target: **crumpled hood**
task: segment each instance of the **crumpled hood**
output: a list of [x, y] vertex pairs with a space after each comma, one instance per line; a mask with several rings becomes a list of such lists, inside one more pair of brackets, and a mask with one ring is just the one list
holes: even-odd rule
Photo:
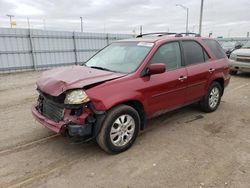
[[84, 66], [71, 66], [73, 67], [68, 67], [58, 68], [47, 71], [45, 71], [42, 75], [37, 81], [37, 85], [38, 89], [48, 94], [53, 96], [57, 96], [64, 92], [65, 91], [71, 89], [82, 88], [89, 85], [113, 79], [118, 78], [124, 75], [124, 74], [100, 70], [91, 68]]

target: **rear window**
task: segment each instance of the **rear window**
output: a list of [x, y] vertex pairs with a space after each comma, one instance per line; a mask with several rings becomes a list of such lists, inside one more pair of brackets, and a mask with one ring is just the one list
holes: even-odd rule
[[207, 54], [206, 53], [203, 49], [197, 42], [193, 41], [182, 41], [182, 45], [185, 57], [185, 64], [188, 65], [196, 64], [205, 62], [208, 58]]
[[203, 40], [208, 46], [211, 50], [217, 59], [225, 58], [226, 56], [226, 55], [219, 43], [217, 41], [210, 39], [203, 39]]

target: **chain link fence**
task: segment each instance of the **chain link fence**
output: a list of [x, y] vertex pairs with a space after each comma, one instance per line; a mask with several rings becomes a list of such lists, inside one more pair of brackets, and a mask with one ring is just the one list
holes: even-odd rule
[[91, 33], [70, 32], [58, 31], [51, 31], [27, 29], [16, 29], [0, 28], [0, 73], [6, 73], [22, 71], [44, 69], [52, 67], [81, 64], [87, 60], [101, 49], [114, 41], [133, 37], [132, 35], [124, 34]]
[[[20, 29], [0, 28], [0, 73], [7, 73], [31, 70], [47, 69], [47, 68], [60, 66], [75, 65], [80, 64], [86, 61], [98, 51], [109, 44], [117, 40], [125, 39], [134, 37], [133, 35], [125, 34], [90, 33], [56, 31], [52, 31], [29, 29]], [[243, 38], [237, 37], [235, 38], [219, 38], [217, 39], [220, 43], [228, 41], [238, 41], [244, 43], [250, 39], [245, 37]]]

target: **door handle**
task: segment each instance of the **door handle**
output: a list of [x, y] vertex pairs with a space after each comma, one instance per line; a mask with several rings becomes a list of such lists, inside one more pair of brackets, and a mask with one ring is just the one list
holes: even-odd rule
[[216, 70], [214, 68], [210, 68], [208, 71], [210, 73], [212, 73]]
[[187, 76], [180, 76], [178, 79], [179, 81], [183, 81], [187, 79]]

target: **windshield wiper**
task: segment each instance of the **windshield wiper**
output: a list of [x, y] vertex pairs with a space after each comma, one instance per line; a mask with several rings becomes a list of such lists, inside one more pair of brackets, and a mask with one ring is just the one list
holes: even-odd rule
[[102, 70], [114, 72], [111, 70], [106, 68], [95, 66], [90, 66], [90, 68], [92, 68]]

